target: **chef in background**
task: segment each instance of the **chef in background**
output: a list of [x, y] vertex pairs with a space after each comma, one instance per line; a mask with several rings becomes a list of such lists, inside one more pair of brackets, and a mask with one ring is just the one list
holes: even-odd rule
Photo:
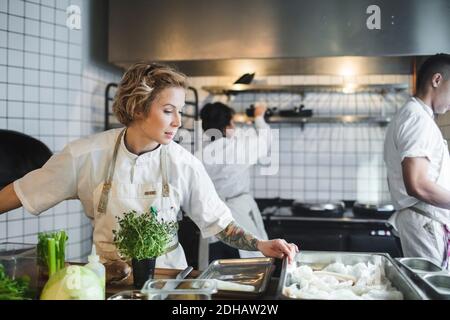
[[[256, 164], [259, 158], [267, 155], [270, 139], [270, 128], [263, 118], [267, 107], [262, 103], [257, 104], [254, 111], [254, 122], [256, 129], [252, 128], [242, 130], [236, 129], [233, 118], [234, 110], [221, 102], [207, 103], [201, 110], [200, 115], [202, 122], [202, 127], [209, 140], [203, 150], [203, 163], [207, 172], [212, 180], [219, 196], [231, 210], [234, 219], [242, 226], [261, 239], [268, 239], [260, 211], [253, 197], [250, 193], [250, 169], [252, 165]], [[209, 247], [209, 261], [224, 258], [236, 258], [261, 257], [260, 253], [240, 249], [238, 250], [225, 245], [216, 238], [212, 236]]]
[[417, 92], [397, 113], [387, 128], [384, 146], [384, 158], [387, 168], [387, 174], [390, 193], [397, 212], [391, 217], [390, 222], [400, 237], [403, 252], [405, 257], [422, 257], [430, 259], [444, 267], [448, 267], [449, 245], [450, 207], [450, 158], [447, 143], [435, 121], [437, 116], [445, 114], [450, 108], [450, 54], [437, 54], [425, 60], [418, 73], [416, 86]]

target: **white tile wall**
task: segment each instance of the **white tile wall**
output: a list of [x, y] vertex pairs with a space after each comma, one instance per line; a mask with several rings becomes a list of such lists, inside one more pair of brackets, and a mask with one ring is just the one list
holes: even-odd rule
[[[65, 24], [66, 14], [65, 9], [69, 5], [69, 0], [46, 0], [38, 1], [0, 0], [0, 128], [19, 131], [35, 137], [46, 143], [53, 152], [58, 152], [70, 141], [95, 132], [102, 124], [103, 118], [93, 117], [92, 112], [102, 114], [104, 106], [103, 91], [108, 82], [117, 82], [122, 74], [102, 68], [88, 59], [89, 55], [82, 52], [89, 52], [90, 35], [89, 31], [96, 27], [90, 25], [88, 0], [70, 2], [81, 7], [83, 19], [82, 30], [69, 30]], [[21, 208], [0, 216], [0, 241], [37, 242], [37, 232], [65, 228], [70, 234], [67, 253], [68, 258], [76, 260], [85, 257], [90, 250], [91, 236], [92, 231], [89, 220], [85, 217], [79, 201], [72, 200], [63, 202], [36, 217], [26, 212]], [[81, 89], [81, 82], [89, 78], [89, 85]]]
[[[315, 201], [344, 200], [377, 201], [389, 201], [390, 197], [386, 183], [384, 163], [382, 157], [385, 128], [376, 124], [307, 124], [302, 130], [299, 125], [287, 124], [272, 124], [271, 128], [280, 130], [280, 167], [277, 175], [271, 176], [260, 176], [258, 167], [252, 169], [252, 189], [254, 196], [259, 198], [272, 197], [292, 198]], [[267, 101], [269, 107], [288, 108], [302, 104], [307, 108], [313, 109], [314, 115], [324, 116], [341, 115], [368, 115], [372, 116], [391, 115], [400, 107], [410, 94], [409, 90], [395, 95], [389, 94], [384, 96], [373, 93], [346, 94], [338, 93], [307, 93], [304, 98], [297, 94], [282, 93], [240, 94], [228, 100], [226, 96], [212, 96], [200, 88], [207, 85], [229, 85], [236, 79], [229, 77], [197, 77], [191, 79], [191, 85], [199, 89], [200, 105], [217, 100], [227, 103], [238, 112], [242, 112], [257, 100]], [[254, 81], [259, 83], [274, 84], [343, 84], [342, 76], [257, 76]], [[393, 83], [411, 83], [411, 76], [391, 76], [369, 75], [354, 78], [355, 82], [360, 84]]]

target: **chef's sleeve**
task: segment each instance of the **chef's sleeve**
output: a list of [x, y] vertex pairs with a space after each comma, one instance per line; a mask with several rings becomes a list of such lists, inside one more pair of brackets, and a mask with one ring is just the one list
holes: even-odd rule
[[182, 206], [188, 217], [191, 218], [200, 230], [203, 238], [206, 238], [214, 235], [220, 232], [234, 220], [230, 210], [226, 205], [219, 197], [211, 180], [200, 161], [193, 166], [191, 178], [189, 182], [190, 188], [188, 191], [188, 195], [183, 201]]
[[62, 152], [54, 155], [46, 162], [42, 168], [30, 172], [21, 178], [15, 181], [13, 185], [16, 193], [19, 199], [26, 210], [32, 214], [37, 215], [64, 200], [77, 198], [77, 175], [73, 156], [70, 151], [70, 147], [68, 145]]
[[424, 157], [430, 160], [433, 151], [432, 148], [431, 139], [433, 139], [431, 134], [432, 132], [430, 125], [429, 119], [419, 116], [412, 116], [399, 125], [396, 137], [396, 144], [402, 161], [407, 157]]

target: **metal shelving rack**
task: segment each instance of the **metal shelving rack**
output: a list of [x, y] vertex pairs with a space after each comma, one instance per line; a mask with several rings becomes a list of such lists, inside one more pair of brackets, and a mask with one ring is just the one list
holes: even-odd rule
[[[201, 88], [211, 94], [217, 95], [218, 94], [235, 95], [241, 93], [250, 93], [273, 92], [281, 92], [300, 93], [302, 94], [310, 92], [326, 92], [345, 93], [346, 87], [345, 85], [258, 85], [234, 84], [227, 86], [205, 86]], [[356, 85], [351, 88], [352, 93], [374, 93], [385, 94], [391, 92], [400, 92], [408, 89], [408, 84], [371, 84], [367, 85]]]
[[[245, 93], [295, 93], [303, 95], [310, 93], [319, 93], [323, 92], [330, 93], [353, 94], [362, 93], [375, 93], [385, 96], [386, 94], [403, 92], [409, 89], [409, 85], [404, 83], [397, 83], [395, 84], [379, 84], [355, 85], [349, 88], [344, 85], [258, 85], [236, 84], [225, 86], [204, 86], [202, 89], [213, 95], [225, 95], [230, 96]], [[392, 119], [381, 114], [378, 116], [351, 115], [322, 116], [302, 117], [284, 117], [276, 115], [267, 118], [267, 123], [297, 123], [303, 125], [309, 123], [342, 123], [346, 124], [361, 123], [373, 123], [381, 125], [387, 125]], [[244, 123], [253, 120], [244, 114], [238, 114], [237, 121]]]

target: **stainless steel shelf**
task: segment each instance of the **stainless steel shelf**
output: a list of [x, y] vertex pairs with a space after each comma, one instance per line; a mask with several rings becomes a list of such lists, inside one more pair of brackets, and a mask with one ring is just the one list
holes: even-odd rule
[[[387, 125], [391, 121], [391, 117], [386, 117], [350, 115], [341, 115], [337, 116], [323, 116], [301, 117], [288, 117], [272, 116], [265, 120], [269, 123], [296, 123], [300, 124], [315, 123], [342, 123], [346, 124], [365, 123], [372, 123], [382, 125]], [[244, 114], [239, 113], [234, 120], [239, 123], [247, 123], [252, 121], [252, 118], [248, 117]]]
[[382, 94], [390, 92], [398, 92], [407, 90], [410, 86], [405, 83], [400, 83], [396, 84], [381, 84], [359, 85], [279, 85], [253, 85], [237, 84], [225, 86], [204, 86], [201, 88], [211, 94], [233, 94], [246, 93], [269, 92], [288, 92], [295, 93], [318, 92], [331, 92], [348, 94], [353, 93], [378, 93]]

